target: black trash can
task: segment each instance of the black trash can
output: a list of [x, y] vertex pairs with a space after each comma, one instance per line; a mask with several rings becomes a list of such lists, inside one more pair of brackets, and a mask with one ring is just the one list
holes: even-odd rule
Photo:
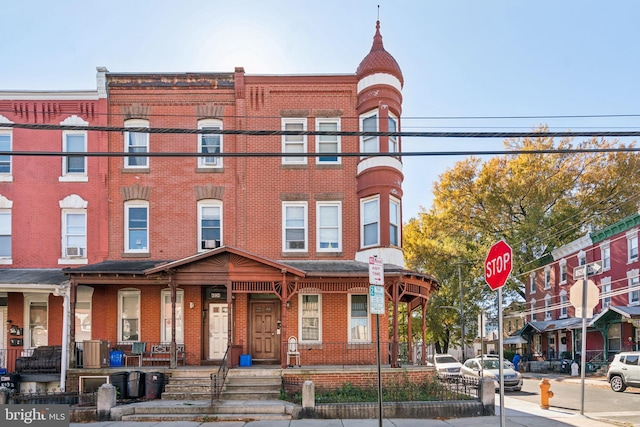
[[128, 397], [131, 399], [141, 398], [144, 397], [145, 376], [144, 372], [138, 371], [130, 371], [128, 378]]
[[122, 399], [128, 399], [128, 372], [117, 372], [110, 374], [110, 383], [116, 388], [117, 392], [117, 399], [121, 400]]
[[160, 399], [163, 387], [164, 381], [164, 377], [163, 373], [159, 372], [151, 372], [145, 374], [145, 399]]

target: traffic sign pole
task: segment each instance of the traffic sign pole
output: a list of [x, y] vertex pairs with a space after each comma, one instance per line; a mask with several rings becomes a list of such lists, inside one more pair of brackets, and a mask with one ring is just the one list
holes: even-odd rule
[[581, 407], [580, 414], [584, 416], [585, 388], [586, 355], [586, 344], [587, 322], [587, 285], [588, 269], [585, 265], [583, 280], [582, 310], [581, 354]]

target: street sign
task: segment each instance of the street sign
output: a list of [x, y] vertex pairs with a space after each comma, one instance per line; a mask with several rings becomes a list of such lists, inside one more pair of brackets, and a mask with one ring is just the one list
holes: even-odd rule
[[585, 277], [585, 270], [586, 272], [586, 277], [591, 276], [597, 274], [602, 271], [602, 261], [596, 261], [591, 263], [575, 267], [573, 274], [574, 281]]
[[[575, 318], [583, 318], [583, 298], [585, 286], [582, 280], [581, 280], [570, 287], [569, 299], [575, 310]], [[586, 284], [586, 295], [585, 318], [593, 318], [593, 311], [599, 302], [600, 291], [596, 284], [592, 280], [588, 280]]]
[[485, 270], [485, 280], [492, 290], [496, 290], [503, 287], [507, 280], [512, 270], [512, 249], [504, 240], [500, 240], [491, 247], [489, 251], [484, 264]]
[[369, 283], [372, 285], [384, 285], [384, 264], [382, 258], [373, 256], [369, 256]]
[[385, 302], [384, 287], [382, 286], [370, 285], [370, 310], [372, 314], [385, 314]]

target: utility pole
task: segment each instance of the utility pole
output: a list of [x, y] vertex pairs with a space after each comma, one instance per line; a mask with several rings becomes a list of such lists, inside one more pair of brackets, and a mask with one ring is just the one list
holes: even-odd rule
[[458, 264], [458, 268], [459, 290], [459, 310], [461, 330], [461, 336], [462, 362], [466, 361], [465, 342], [464, 319], [463, 314], [463, 295], [461, 273], [461, 263], [459, 259]]

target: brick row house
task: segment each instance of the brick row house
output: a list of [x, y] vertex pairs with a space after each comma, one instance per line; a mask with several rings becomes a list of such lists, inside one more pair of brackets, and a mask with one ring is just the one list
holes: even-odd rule
[[640, 216], [636, 213], [608, 227], [588, 234], [553, 251], [549, 260], [539, 268], [531, 272], [526, 282], [526, 326], [517, 334], [527, 338], [529, 355], [532, 360], [572, 358], [581, 352], [582, 317], [576, 317], [576, 311], [571, 300], [571, 288], [576, 284], [582, 288], [584, 276], [574, 278], [574, 269], [579, 266], [596, 264], [601, 267], [587, 277], [597, 286], [599, 293], [597, 303], [593, 309], [593, 316], [587, 318], [586, 355], [588, 361], [604, 364], [611, 360], [613, 355], [621, 351], [637, 349], [640, 338], [640, 262], [638, 258], [638, 231], [640, 227]]
[[[27, 294], [4, 284], [22, 268], [34, 274], [50, 268], [51, 280], [48, 299], [49, 344], [65, 343], [59, 320], [67, 308], [75, 322], [68, 322], [70, 366], [77, 366], [84, 342], [97, 340], [131, 351], [133, 343], [144, 343], [145, 351], [167, 344], [172, 365], [237, 364], [240, 355], [250, 355], [252, 362], [288, 366], [289, 338], [298, 341], [302, 365], [375, 364], [375, 317], [370, 310], [369, 259], [376, 256], [384, 261], [384, 289], [391, 315], [380, 315], [382, 347], [390, 366], [397, 366], [400, 341], [411, 343], [411, 332], [400, 338], [397, 312], [403, 303], [409, 311], [425, 309], [430, 294], [438, 285], [432, 276], [405, 269], [402, 248], [402, 141], [397, 135], [360, 135], [356, 132], [393, 132], [401, 129], [403, 75], [395, 59], [384, 49], [378, 22], [371, 49], [352, 75], [248, 75], [241, 66], [228, 73], [114, 73], [98, 67], [98, 89], [88, 117], [77, 111], [68, 118], [59, 115], [45, 123], [108, 126], [85, 134], [85, 150], [108, 152], [109, 156], [84, 156], [86, 180], [64, 181], [65, 157], [4, 156], [14, 162], [28, 163], [37, 172], [14, 168], [29, 178], [29, 190], [19, 180], [0, 182], [0, 212], [13, 209], [13, 222], [8, 232], [14, 255], [3, 263], [0, 275], [7, 299], [4, 311], [12, 320], [29, 321]], [[64, 130], [1, 129], [0, 134], [12, 134], [9, 150], [45, 150], [33, 140], [48, 133], [54, 141], [46, 149], [64, 151]], [[6, 101], [0, 92], [4, 122], [30, 123], [25, 116], [3, 113], [14, 101]], [[42, 230], [29, 239], [15, 232], [41, 226]], [[84, 229], [78, 226], [81, 217], [63, 217], [67, 211], [84, 215]], [[31, 256], [23, 261], [18, 255], [20, 247]], [[24, 340], [23, 348], [32, 348], [36, 342]]]

